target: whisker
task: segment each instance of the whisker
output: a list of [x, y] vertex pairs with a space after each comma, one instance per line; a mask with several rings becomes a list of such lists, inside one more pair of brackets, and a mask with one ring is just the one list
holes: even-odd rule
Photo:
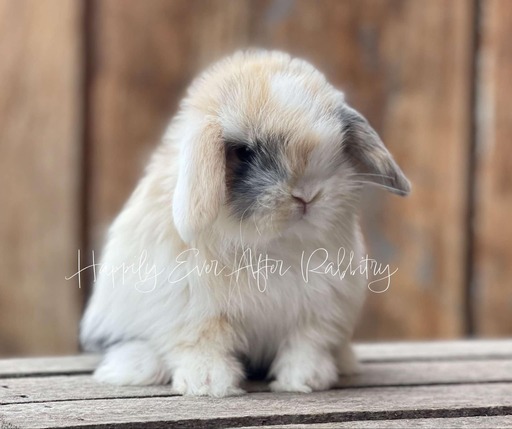
[[346, 177], [356, 177], [365, 176], [376, 177], [380, 177], [390, 179], [394, 179], [394, 177], [386, 175], [381, 174], [367, 173], [352, 173], [354, 174], [350, 174]]
[[253, 216], [252, 215], [253, 221], [253, 223], [257, 232], [260, 237], [261, 237], [262, 233], [261, 235], [261, 232], [258, 227], [256, 222], [256, 218]]
[[367, 181], [354, 181], [353, 183], [372, 185], [391, 191], [401, 192], [401, 190], [397, 188], [385, 185], [377, 182]]

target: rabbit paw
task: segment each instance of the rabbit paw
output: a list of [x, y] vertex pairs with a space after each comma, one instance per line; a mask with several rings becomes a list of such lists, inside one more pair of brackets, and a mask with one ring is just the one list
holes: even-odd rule
[[172, 389], [177, 394], [185, 395], [222, 397], [240, 395], [246, 392], [238, 387], [242, 376], [241, 364], [240, 363], [227, 361], [220, 358], [209, 359], [201, 358], [192, 358], [177, 368], [173, 374]]
[[320, 390], [326, 390], [336, 383], [338, 378], [336, 365], [332, 356], [328, 351], [315, 350], [311, 348], [307, 347], [302, 349], [291, 349], [279, 357], [272, 371], [276, 379], [270, 385], [271, 390], [277, 392], [296, 392], [307, 393]]

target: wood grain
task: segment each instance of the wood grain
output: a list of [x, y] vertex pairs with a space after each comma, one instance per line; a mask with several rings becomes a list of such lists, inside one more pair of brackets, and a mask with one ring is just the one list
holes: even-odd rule
[[[512, 360], [503, 358], [510, 354], [511, 341], [466, 341], [462, 342], [363, 344], [356, 347], [361, 356], [370, 360], [363, 364], [362, 376], [342, 378], [338, 387], [329, 391], [309, 394], [282, 394], [270, 393], [266, 384], [252, 382], [246, 385], [250, 393], [243, 396], [226, 398], [185, 397], [174, 395], [169, 386], [115, 386], [97, 383], [88, 375], [78, 375], [72, 371], [82, 372], [92, 368], [97, 357], [89, 355], [54, 358], [33, 358], [0, 360], [0, 406], [0, 427], [44, 428], [70, 427], [155, 428], [186, 428], [265, 427], [297, 428], [368, 427], [510, 427], [512, 414]], [[465, 359], [456, 359], [469, 350], [475, 350]], [[60, 376], [51, 375], [51, 371], [57, 371], [60, 366]], [[381, 362], [370, 361], [383, 355]], [[414, 349], [423, 351], [415, 357]], [[495, 360], [484, 356], [501, 356]], [[424, 360], [425, 356], [438, 359]], [[5, 378], [9, 373], [16, 378]]]
[[364, 362], [420, 361], [438, 360], [459, 360], [492, 359], [512, 359], [512, 340], [453, 340], [451, 341], [436, 341], [420, 342], [416, 341], [400, 342], [364, 343], [355, 345], [355, 349], [358, 356]]
[[[346, 91], [348, 100], [370, 120], [413, 183], [413, 194], [407, 199], [399, 199], [380, 190], [369, 190], [363, 209], [364, 221], [371, 257], [398, 270], [392, 278], [391, 287], [384, 294], [371, 293], [358, 333], [359, 338], [411, 339], [456, 337], [464, 333], [465, 268], [464, 264], [466, 200], [466, 165], [470, 119], [470, 81], [472, 26], [472, 1], [379, 0], [351, 1], [325, 0], [315, 1], [299, 0], [287, 2], [254, 2], [253, 39], [258, 45], [285, 50], [310, 60], [335, 84]], [[384, 291], [385, 285], [381, 284], [375, 289]]]
[[481, 45], [478, 52], [479, 66], [477, 88], [477, 125], [478, 129], [476, 150], [477, 162], [475, 198], [476, 210], [474, 222], [475, 234], [475, 245], [474, 276], [472, 288], [472, 294], [476, 334], [483, 336], [500, 336], [512, 334], [512, 248], [511, 244], [512, 228], [510, 217], [512, 210], [512, 157], [510, 153], [512, 136], [512, 110], [511, 106], [512, 84], [512, 46], [510, 42], [512, 35], [512, 10], [508, 1], [482, 0], [481, 5]]
[[[398, 429], [403, 428], [407, 429], [414, 428], [437, 428], [441, 429], [448, 428], [453, 428], [464, 429], [468, 428], [477, 429], [500, 428], [508, 428], [512, 427], [512, 416], [506, 414], [505, 416], [491, 417], [486, 416], [470, 417], [448, 418], [418, 419], [373, 420], [330, 423], [310, 425], [309, 424], [287, 425], [257, 426], [260, 429], [314, 429], [327, 429], [350, 428], [356, 429], [387, 428], [394, 428]], [[251, 427], [247, 426], [239, 429], [256, 429], [255, 425]]]
[[[380, 387], [387, 386], [405, 386], [446, 384], [467, 384], [512, 381], [512, 361], [496, 360], [487, 361], [441, 362], [409, 362], [405, 363], [363, 364], [360, 376], [341, 377], [335, 389]], [[0, 405], [16, 403], [47, 402], [70, 400], [88, 400], [92, 399], [161, 397], [176, 396], [169, 385], [159, 386], [115, 386], [98, 383], [89, 375], [59, 376], [39, 376], [12, 378], [0, 378]], [[243, 383], [244, 390], [251, 392], [270, 392], [268, 383], [252, 381]]]
[[1, 0], [0, 5], [0, 138], [1, 143], [0, 180], [2, 187], [0, 218], [0, 355], [48, 353], [68, 353], [77, 351], [76, 329], [80, 308], [79, 291], [74, 283], [66, 281], [64, 277], [76, 271], [79, 227], [78, 196], [80, 173], [80, 67], [80, 2], [24, 0]]
[[26, 358], [20, 358], [4, 359], [0, 360], [0, 378], [12, 377], [41, 376], [78, 374], [92, 371], [97, 365], [101, 358], [99, 355], [79, 355], [75, 356], [46, 357]]
[[235, 397], [219, 399], [199, 397], [132, 398], [85, 401], [64, 401], [3, 405], [1, 411], [4, 422], [26, 428], [65, 427], [85, 427], [89, 425], [100, 424], [128, 428], [158, 428], [165, 427], [210, 428], [270, 424], [323, 423], [339, 421], [370, 420], [392, 418], [397, 419], [453, 417], [468, 417], [478, 415], [500, 415], [512, 413], [512, 384], [492, 383], [491, 384], [373, 388], [369, 389], [347, 389], [309, 394], [288, 394], [254, 393], [248, 397]]

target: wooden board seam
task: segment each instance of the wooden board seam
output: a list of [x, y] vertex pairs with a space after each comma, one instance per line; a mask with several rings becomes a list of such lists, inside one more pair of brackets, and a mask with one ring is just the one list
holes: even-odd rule
[[[71, 402], [86, 401], [109, 400], [144, 399], [167, 398], [178, 398], [183, 396], [172, 392], [170, 384], [168, 394], [147, 394], [121, 396], [100, 397], [73, 399], [36, 400], [32, 401], [8, 402], [0, 402], [0, 406], [21, 404], [19, 405], [34, 404], [45, 404]], [[495, 384], [512, 383], [512, 378], [503, 380], [490, 381], [436, 382], [430, 384], [420, 383], [413, 383], [405, 385], [401, 384], [372, 385], [356, 386], [336, 386], [330, 389], [331, 391], [344, 390], [357, 390], [381, 388], [403, 388], [433, 386], [478, 385]], [[261, 391], [247, 392], [245, 398], [262, 393], [273, 393], [268, 391]], [[278, 397], [284, 393], [274, 393]], [[20, 398], [26, 398], [26, 395], [20, 395]], [[309, 393], [314, 395], [316, 393]]]
[[146, 422], [118, 423], [114, 426], [110, 423], [96, 424], [73, 425], [74, 428], [88, 429], [95, 428], [139, 429], [174, 428], [213, 429], [230, 427], [257, 426], [279, 424], [319, 424], [324, 423], [377, 420], [401, 420], [408, 419], [412, 420], [430, 418], [444, 418], [490, 416], [507, 416], [512, 415], [512, 406], [492, 406], [488, 407], [465, 407], [450, 409], [433, 409], [413, 410], [383, 411], [361, 412], [362, 411], [296, 415], [290, 414], [276, 414], [265, 416], [226, 417], [207, 419], [185, 419], [172, 422], [166, 420]]
[[48, 377], [61, 376], [65, 377], [68, 376], [91, 375], [94, 370], [89, 370], [85, 371], [66, 371], [58, 372], [60, 371], [50, 372], [40, 372], [17, 374], [16, 373], [10, 374], [0, 374], [0, 380], [12, 379], [17, 378], [31, 378]]

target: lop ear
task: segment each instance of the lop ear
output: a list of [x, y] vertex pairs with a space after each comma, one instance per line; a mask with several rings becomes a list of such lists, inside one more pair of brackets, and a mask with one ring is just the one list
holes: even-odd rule
[[190, 243], [196, 235], [215, 220], [225, 199], [225, 151], [222, 139], [221, 126], [213, 119], [207, 118], [202, 120], [200, 125], [192, 127], [186, 132], [181, 142], [178, 178], [173, 199], [173, 216], [175, 225], [180, 236], [186, 243]]
[[361, 175], [362, 180], [384, 185], [389, 191], [401, 196], [405, 196], [409, 194], [411, 188], [410, 183], [392, 157], [375, 131], [361, 114], [348, 106], [344, 106], [341, 110], [341, 114], [343, 138], [343, 152]]

